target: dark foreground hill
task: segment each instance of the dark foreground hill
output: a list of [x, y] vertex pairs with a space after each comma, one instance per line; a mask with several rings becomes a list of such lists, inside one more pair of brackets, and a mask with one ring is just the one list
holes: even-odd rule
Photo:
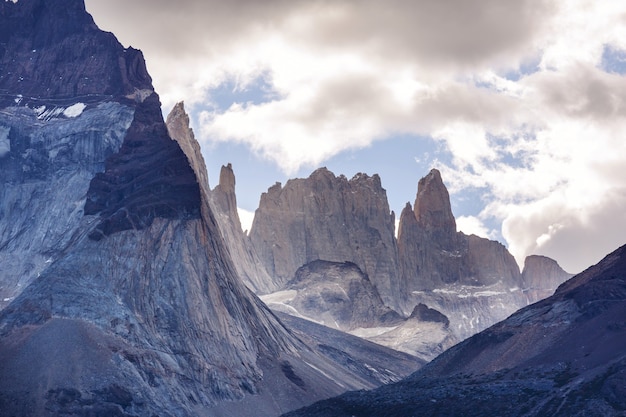
[[508, 416], [626, 416], [626, 246], [623, 246], [592, 267], [560, 286], [553, 296], [520, 310], [509, 318], [470, 338], [445, 352], [424, 368], [402, 381], [371, 391], [352, 392], [288, 414], [288, 416]]

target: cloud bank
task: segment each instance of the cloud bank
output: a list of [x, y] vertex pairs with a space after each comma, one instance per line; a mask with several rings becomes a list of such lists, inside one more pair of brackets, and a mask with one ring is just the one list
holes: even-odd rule
[[[335, 154], [403, 134], [429, 136], [450, 151], [452, 159], [440, 167], [452, 194], [481, 188], [485, 205], [477, 216], [464, 216], [460, 224], [484, 235], [495, 235], [485, 225], [495, 221], [503, 227], [498, 231], [520, 263], [527, 254], [539, 253], [556, 258], [570, 272], [577, 272], [624, 242], [626, 190], [626, 150], [622, 136], [626, 122], [626, 80], [618, 60], [626, 49], [626, 3], [583, 0], [456, 0], [326, 1], [248, 0], [224, 1], [87, 0], [87, 7], [102, 28], [114, 31], [123, 43], [142, 48], [166, 109], [182, 98], [195, 115], [197, 136], [205, 145], [222, 141], [243, 143], [290, 174], [302, 167], [316, 167]], [[213, 93], [224, 84], [236, 91], [260, 89], [260, 99], [219, 106]]]

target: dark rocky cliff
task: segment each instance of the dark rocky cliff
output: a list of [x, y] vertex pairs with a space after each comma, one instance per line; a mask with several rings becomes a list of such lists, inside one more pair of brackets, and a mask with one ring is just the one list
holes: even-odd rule
[[3, 1], [0, 5], [2, 24], [0, 28], [0, 108], [15, 104], [16, 100], [35, 106], [62, 106], [68, 102], [81, 101], [85, 103], [97, 102], [104, 97], [117, 99], [144, 90], [152, 90], [151, 79], [147, 72], [141, 51], [131, 48], [123, 48], [113, 34], [98, 30], [91, 16], [86, 11], [83, 2], [73, 0], [35, 1]]

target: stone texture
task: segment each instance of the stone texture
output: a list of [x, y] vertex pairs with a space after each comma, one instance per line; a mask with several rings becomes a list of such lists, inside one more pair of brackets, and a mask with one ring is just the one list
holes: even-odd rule
[[520, 271], [514, 259], [502, 244], [475, 236], [468, 236], [456, 230], [456, 224], [450, 208], [449, 195], [438, 171], [433, 169], [428, 175], [419, 181], [416, 199], [413, 212], [409, 203], [401, 213], [398, 235], [398, 247], [403, 283], [406, 287], [407, 293], [416, 290], [431, 290], [447, 284], [460, 284], [480, 286], [494, 284], [501, 281], [514, 286], [520, 284]]
[[[286, 312], [293, 312], [293, 308], [303, 316], [330, 327], [345, 331], [353, 330], [361, 327], [366, 328], [398, 325], [405, 320], [395, 311], [385, 306], [379, 294], [368, 278], [357, 265], [350, 262], [341, 263], [317, 260], [306, 264], [298, 269], [295, 274], [295, 278], [284, 287], [284, 291], [291, 293], [296, 292], [293, 298], [284, 304], [289, 307]], [[274, 308], [273, 303], [268, 303], [270, 307]]]
[[[393, 236], [393, 212], [390, 216], [386, 196], [376, 175], [372, 177], [362, 174], [349, 181], [322, 168], [314, 172], [309, 178], [291, 180], [283, 187], [278, 183], [262, 195], [250, 235], [254, 247], [272, 279], [272, 286], [266, 289], [273, 292], [263, 300], [279, 300], [272, 307], [304, 315], [305, 305], [325, 304], [326, 314], [316, 313], [332, 326], [353, 331], [349, 326], [332, 324], [341, 313], [332, 309], [329, 303], [302, 301], [301, 288], [295, 298], [289, 298], [293, 289], [290, 282], [299, 268], [318, 260], [340, 263], [353, 262], [370, 280], [386, 305], [409, 318], [416, 305], [422, 304], [438, 311], [448, 318], [450, 326], [436, 330], [440, 336], [428, 339], [436, 352], [448, 346], [443, 340], [462, 340], [505, 318], [518, 309], [538, 300], [556, 287], [566, 277], [544, 278], [543, 273], [551, 274], [547, 269], [535, 269], [527, 279], [523, 278], [515, 259], [501, 243], [473, 235], [469, 236], [457, 231], [448, 193], [439, 171], [434, 169], [419, 181], [414, 206], [408, 203], [401, 213], [397, 241]], [[547, 290], [529, 289], [526, 280], [545, 281]], [[359, 335], [372, 338], [375, 325], [363, 327]], [[396, 343], [391, 334], [378, 338], [381, 343]], [[327, 278], [326, 286], [336, 285], [338, 278]], [[345, 281], [350, 282], [353, 276], [346, 271]], [[306, 317], [316, 316], [311, 309]], [[421, 332], [414, 325], [413, 333]], [[395, 334], [409, 334], [398, 330]]]
[[200, 215], [200, 190], [196, 176], [180, 146], [170, 138], [160, 112], [160, 103], [156, 94], [152, 94], [142, 102], [137, 104], [134, 117], [119, 151], [108, 158], [105, 164], [105, 172], [97, 174], [91, 181], [84, 210], [86, 216], [99, 214], [101, 218], [98, 227], [89, 235], [93, 239], [98, 239], [116, 232], [131, 229], [142, 229], [150, 225], [155, 217], [176, 218], [187, 217], [197, 219]]
[[426, 362], [457, 342], [448, 327], [449, 321], [444, 315], [423, 305], [417, 306], [413, 314], [408, 318], [401, 317], [398, 313], [385, 305], [377, 291], [368, 278], [356, 265], [350, 262], [341, 263], [317, 260], [309, 263], [298, 269], [293, 280], [286, 284], [284, 290], [260, 297], [271, 309], [315, 322], [334, 329], [340, 330], [415, 356]]
[[168, 115], [166, 124], [170, 136], [176, 140], [191, 161], [195, 171], [196, 176], [209, 200], [217, 223], [227, 245], [238, 274], [249, 288], [258, 294], [264, 294], [277, 289], [258, 257], [249, 238], [242, 230], [237, 208], [235, 175], [231, 163], [222, 166], [218, 185], [212, 190], [209, 189], [209, 182], [204, 159], [189, 123], [189, 117], [184, 108], [184, 103], [180, 102], [176, 104]]
[[316, 260], [339, 262], [349, 261], [355, 263], [370, 279], [388, 306], [395, 307], [399, 291], [397, 277], [397, 259], [394, 233], [394, 214], [390, 212], [385, 192], [377, 175], [358, 174], [350, 180], [342, 176], [337, 177], [324, 167], [313, 172], [309, 178], [290, 180], [283, 188], [279, 182], [262, 195], [250, 233], [250, 238], [266, 269], [279, 288], [294, 277], [296, 270], [303, 265]]
[[235, 189], [236, 179], [231, 163], [221, 167], [219, 183], [210, 193], [211, 203], [228, 247], [238, 272], [247, 286], [257, 294], [265, 294], [277, 290], [274, 280], [270, 277], [255, 250], [249, 237], [242, 230], [237, 208]]

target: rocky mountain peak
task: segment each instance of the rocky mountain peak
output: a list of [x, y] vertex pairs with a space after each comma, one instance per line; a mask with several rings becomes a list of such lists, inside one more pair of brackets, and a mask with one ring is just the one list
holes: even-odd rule
[[175, 105], [168, 115], [166, 120], [166, 124], [169, 135], [172, 139], [176, 140], [188, 159], [197, 177], [203, 193], [208, 194], [209, 186], [208, 174], [206, 168], [206, 166], [199, 144], [195, 138], [194, 132], [190, 127], [190, 120], [188, 115], [185, 110], [184, 103], [181, 101]]
[[[224, 215], [228, 218], [227, 223], [231, 223], [234, 241], [240, 239], [237, 237], [242, 231], [241, 225], [237, 209], [237, 203], [235, 189], [236, 182], [232, 164], [228, 163], [226, 166], [222, 166], [220, 171], [219, 184], [212, 190], [211, 195], [216, 211]], [[223, 226], [222, 231], [227, 233]]]
[[419, 180], [417, 194], [414, 206], [415, 217], [420, 225], [427, 230], [436, 230], [441, 233], [450, 235], [456, 233], [456, 224], [455, 219], [452, 213], [449, 194], [443, 182], [440, 172], [436, 169], [432, 169], [429, 174]]
[[224, 192], [231, 193], [235, 193], [235, 188], [236, 182], [234, 173], [231, 162], [226, 165], [227, 166], [222, 166], [220, 172], [219, 183], [218, 187]]
[[0, 1], [0, 108], [17, 103], [23, 105], [57, 107], [66, 105], [77, 99], [88, 105], [109, 96], [121, 100], [126, 96], [134, 96], [137, 91], [152, 90], [152, 83], [141, 52], [132, 48], [123, 48], [111, 33], [100, 31], [80, 0], [35, 0], [14, 2], [10, 1]]
[[397, 274], [397, 259], [394, 234], [394, 216], [390, 211], [385, 191], [381, 186], [379, 177], [360, 174], [349, 180], [343, 175], [336, 176], [326, 168], [319, 168], [307, 178], [289, 180], [282, 188], [279, 182], [262, 195], [250, 233], [250, 238], [266, 269], [274, 279], [277, 287], [281, 287], [294, 277], [296, 270], [307, 263], [318, 260], [337, 262], [352, 261], [371, 279], [385, 302], [393, 307], [398, 291], [397, 282], [394, 278]]
[[157, 94], [153, 94], [137, 104], [133, 121], [118, 152], [107, 159], [105, 163], [105, 172], [97, 174], [91, 181], [84, 210], [85, 215], [100, 215], [100, 223], [89, 237], [97, 240], [116, 232], [131, 229], [142, 229], [150, 225], [155, 217], [172, 218], [199, 218], [201, 209], [201, 194], [198, 180], [189, 160], [177, 142], [171, 139], [160, 111], [161, 106]]

